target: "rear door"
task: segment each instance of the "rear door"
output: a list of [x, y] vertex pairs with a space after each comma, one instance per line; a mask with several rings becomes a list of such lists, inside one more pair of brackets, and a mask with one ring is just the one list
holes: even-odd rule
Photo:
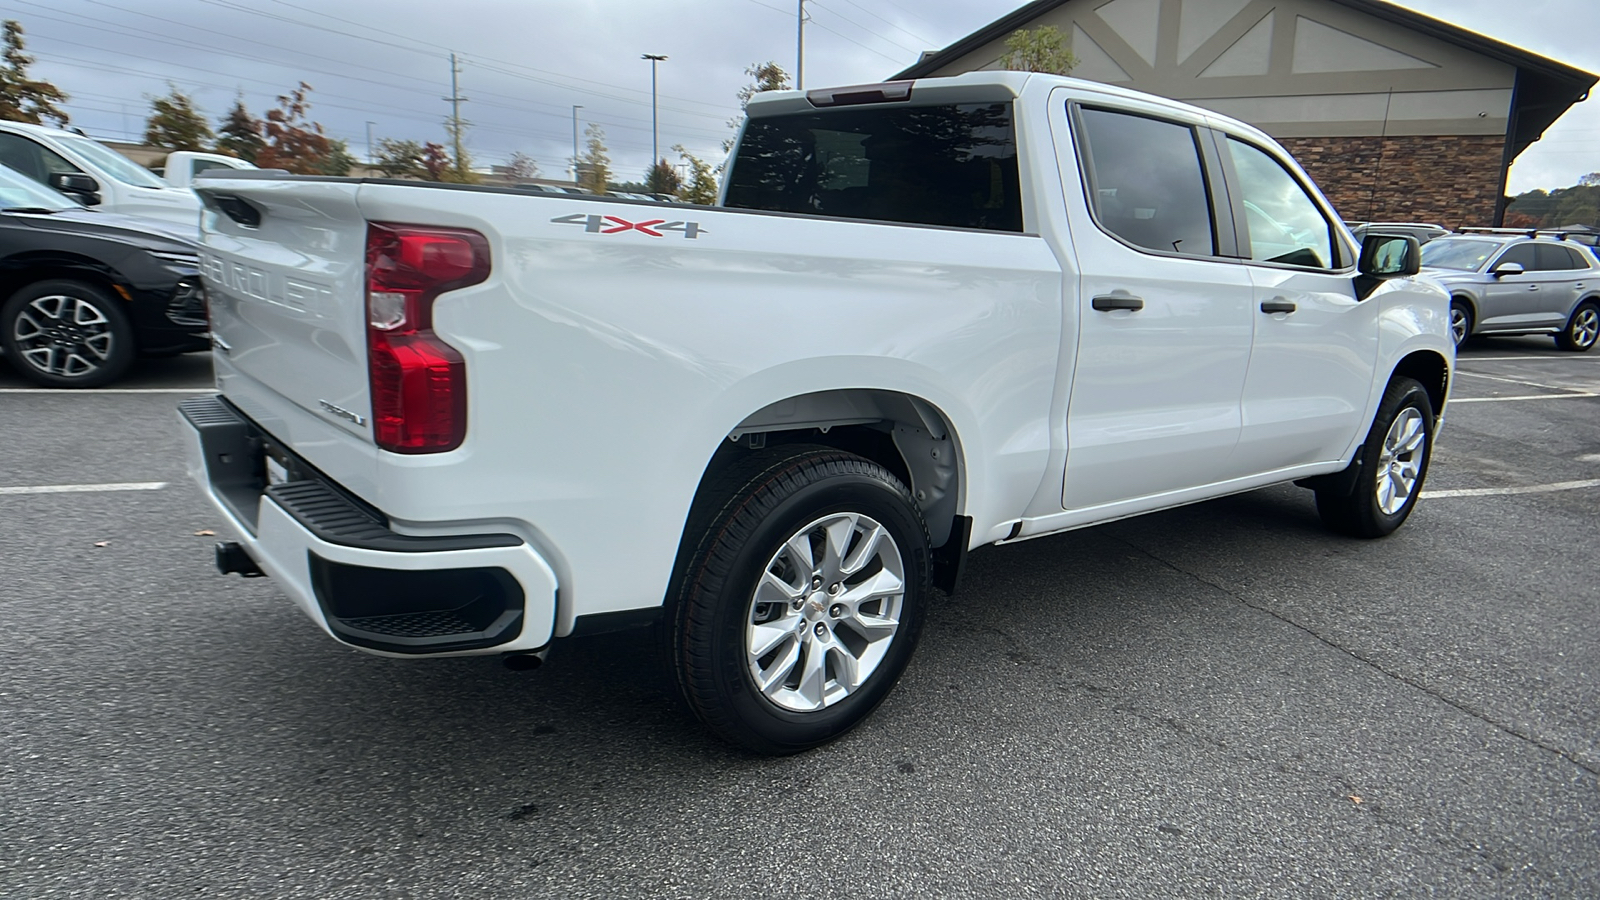
[[1252, 285], [1243, 265], [1222, 254], [1233, 247], [1231, 222], [1217, 217], [1220, 180], [1202, 121], [1162, 107], [1109, 98], [1106, 103], [1058, 104], [1053, 114], [1070, 118], [1082, 179], [1066, 180], [1068, 221], [1080, 274], [1078, 352], [1067, 411], [1068, 452], [1063, 500], [1067, 509], [1080, 509], [1221, 481], [1240, 432], [1240, 398], [1250, 353]]

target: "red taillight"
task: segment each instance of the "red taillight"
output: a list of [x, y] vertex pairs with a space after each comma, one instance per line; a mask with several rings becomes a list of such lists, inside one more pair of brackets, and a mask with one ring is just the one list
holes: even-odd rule
[[469, 230], [369, 222], [366, 249], [368, 356], [374, 438], [381, 449], [407, 454], [441, 452], [459, 447], [466, 434], [466, 374], [462, 356], [431, 331], [433, 302], [441, 293], [485, 281], [490, 269], [488, 245], [482, 234]]

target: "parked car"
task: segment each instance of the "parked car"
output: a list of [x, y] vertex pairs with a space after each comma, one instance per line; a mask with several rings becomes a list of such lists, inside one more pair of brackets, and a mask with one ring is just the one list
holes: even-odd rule
[[1359, 240], [1369, 233], [1408, 235], [1414, 237], [1422, 244], [1451, 233], [1449, 229], [1436, 224], [1397, 222], [1346, 222], [1347, 226], [1351, 228], [1353, 235]]
[[69, 195], [87, 206], [96, 206], [107, 212], [151, 218], [169, 223], [168, 229], [190, 238], [198, 237], [200, 202], [191, 189], [170, 186], [147, 169], [101, 143], [80, 134], [50, 127], [0, 120], [0, 163], [38, 182]]
[[[459, 186], [246, 172], [209, 173], [196, 186], [207, 204], [201, 264], [211, 296], [219, 394], [183, 403], [191, 472], [236, 536], [218, 549], [220, 570], [270, 575], [319, 628], [350, 647], [397, 658], [497, 653], [526, 668], [568, 636], [657, 623], [688, 704], [717, 735], [765, 753], [793, 753], [842, 735], [884, 699], [908, 663], [935, 586], [952, 591], [969, 548], [1045, 535], [1279, 483], [1304, 484], [1329, 529], [1367, 539], [1392, 533], [1416, 507], [1453, 375], [1447, 293], [1417, 273], [1417, 240], [1376, 234], [1357, 246], [1305, 172], [1264, 132], [1208, 111], [1109, 85], [1029, 73], [977, 72], [952, 78], [756, 95], [731, 160], [721, 208]], [[985, 627], [982, 596], [964, 605], [975, 629]]]
[[138, 355], [170, 355], [208, 348], [206, 299], [197, 268], [197, 248], [192, 242], [148, 230], [145, 220], [87, 209], [11, 170], [0, 165], [0, 349], [9, 363], [24, 377], [44, 387], [99, 387], [118, 378]]
[[241, 159], [220, 154], [189, 151], [175, 151], [167, 155], [162, 166], [152, 169], [153, 173], [160, 176], [169, 186], [181, 189], [191, 188], [194, 178], [201, 172], [211, 169], [256, 169], [253, 164]]
[[1588, 352], [1600, 337], [1600, 262], [1589, 248], [1565, 239], [1562, 232], [1475, 228], [1432, 241], [1422, 248], [1422, 269], [1451, 291], [1451, 331], [1457, 346], [1473, 335], [1508, 335], [1549, 334], [1563, 350]]

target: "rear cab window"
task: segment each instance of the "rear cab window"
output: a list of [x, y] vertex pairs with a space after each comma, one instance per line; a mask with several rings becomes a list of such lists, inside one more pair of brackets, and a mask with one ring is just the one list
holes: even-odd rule
[[996, 102], [894, 107], [877, 105], [751, 118], [741, 137], [725, 194], [724, 207], [1022, 233], [1023, 214], [1012, 104]]

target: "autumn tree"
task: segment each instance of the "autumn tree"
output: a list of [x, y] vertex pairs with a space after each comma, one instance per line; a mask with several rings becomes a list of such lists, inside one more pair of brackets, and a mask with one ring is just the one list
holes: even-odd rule
[[526, 181], [536, 178], [539, 173], [539, 167], [533, 158], [522, 152], [518, 151], [512, 153], [503, 169], [505, 176], [513, 181]]
[[1065, 46], [1062, 34], [1055, 26], [1044, 25], [1031, 29], [1015, 31], [1005, 42], [1006, 54], [1001, 58], [1002, 68], [1019, 71], [1066, 75], [1080, 62]]
[[307, 115], [310, 105], [306, 95], [313, 89], [309, 84], [301, 81], [296, 89], [277, 98], [279, 106], [267, 112], [264, 128], [265, 146], [258, 155], [255, 163], [263, 168], [281, 168], [295, 174], [320, 174], [333, 150], [333, 143], [324, 133], [321, 124], [308, 120]]
[[0, 69], [0, 119], [43, 125], [43, 119], [51, 119], [59, 125], [68, 124], [69, 116], [56, 105], [68, 101], [68, 95], [47, 81], [31, 79], [26, 69], [34, 62], [34, 58], [24, 53], [24, 30], [16, 20], [5, 20], [3, 26], [3, 65]]
[[206, 119], [195, 107], [192, 97], [178, 90], [175, 85], [169, 83], [169, 92], [166, 96], [151, 98], [151, 112], [146, 123], [144, 142], [148, 145], [176, 151], [202, 151], [207, 149], [214, 136]]
[[688, 181], [680, 185], [677, 194], [678, 199], [688, 203], [710, 206], [716, 204], [718, 189], [715, 173], [712, 166], [689, 152], [682, 144], [672, 147], [689, 167], [690, 176]]
[[423, 147], [421, 161], [424, 179], [437, 182], [444, 181], [452, 165], [452, 161], [448, 152], [442, 145], [434, 142], [428, 142]]
[[683, 184], [675, 169], [667, 160], [662, 158], [648, 171], [645, 182], [646, 192], [651, 194], [676, 195]]
[[610, 177], [610, 162], [603, 129], [597, 123], [590, 123], [585, 131], [586, 139], [584, 152], [577, 161], [578, 182], [580, 186], [600, 195], [607, 194]]

